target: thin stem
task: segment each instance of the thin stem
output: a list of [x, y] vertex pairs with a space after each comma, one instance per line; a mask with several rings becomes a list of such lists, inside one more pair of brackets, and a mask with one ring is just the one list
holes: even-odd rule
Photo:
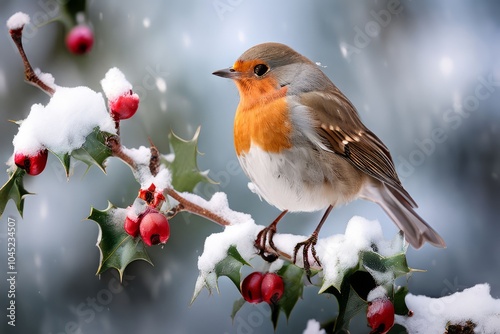
[[190, 201], [183, 197], [172, 188], [167, 188], [165, 193], [177, 201], [181, 204], [184, 211], [187, 211], [197, 215], [201, 216], [210, 220], [222, 226], [228, 226], [232, 224], [224, 218], [207, 209], [203, 208], [200, 206]]
[[47, 85], [37, 76], [32, 67], [25, 53], [22, 42], [22, 35], [23, 27], [18, 29], [14, 29], [9, 31], [12, 39], [17, 47], [23, 61], [25, 69], [25, 80], [30, 83], [39, 88], [51, 96], [55, 93], [55, 90]]
[[115, 135], [113, 135], [107, 138], [107, 146], [111, 149], [112, 153], [112, 156], [114, 156], [121, 159], [126, 163], [134, 170], [136, 169], [136, 164], [134, 160], [134, 159], [124, 152], [123, 147], [120, 141], [120, 137]]

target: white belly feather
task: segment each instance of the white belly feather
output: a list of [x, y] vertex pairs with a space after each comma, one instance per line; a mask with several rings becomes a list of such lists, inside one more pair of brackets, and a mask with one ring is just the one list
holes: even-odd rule
[[[325, 161], [317, 152], [310, 149], [300, 148], [295, 148], [279, 153], [269, 153], [262, 150], [259, 146], [252, 144], [249, 151], [239, 157], [240, 164], [255, 186], [255, 191], [269, 203], [281, 210], [288, 210], [292, 212], [302, 211], [307, 212], [320, 210], [332, 205], [342, 204], [353, 199], [344, 197], [346, 184], [340, 176], [342, 171], [332, 170], [331, 155], [329, 161]], [[344, 161], [339, 165], [344, 166]]]

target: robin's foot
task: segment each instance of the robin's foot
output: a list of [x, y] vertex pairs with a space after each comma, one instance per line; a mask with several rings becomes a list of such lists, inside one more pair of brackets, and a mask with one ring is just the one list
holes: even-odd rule
[[[268, 262], [272, 262], [276, 260], [279, 256], [278, 251], [275, 245], [274, 246], [273, 238], [276, 233], [276, 224], [271, 224], [271, 225], [263, 229], [259, 232], [255, 241], [254, 246], [258, 249], [258, 253], [264, 260]], [[267, 245], [269, 245], [269, 248], [274, 252], [269, 252]]]
[[283, 210], [280, 214], [270, 225], [259, 232], [256, 239], [254, 243], [255, 248], [259, 250], [258, 254], [265, 260], [269, 262], [275, 261], [279, 256], [279, 252], [275, 245], [274, 246], [273, 238], [277, 231], [276, 227], [278, 223], [281, 219], [289, 210]]
[[294, 249], [293, 259], [293, 263], [296, 264], [297, 253], [301, 247], [303, 248], [302, 252], [303, 256], [303, 266], [307, 276], [308, 280], [310, 281], [311, 272], [310, 268], [311, 266], [309, 262], [309, 250], [311, 250], [311, 253], [314, 260], [318, 265], [321, 265], [316, 253], [315, 246], [317, 242], [318, 237], [317, 233], [313, 233], [310, 238], [304, 241], [297, 244]]

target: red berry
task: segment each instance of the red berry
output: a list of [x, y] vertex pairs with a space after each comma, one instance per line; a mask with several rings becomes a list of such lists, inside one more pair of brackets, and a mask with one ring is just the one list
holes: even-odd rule
[[254, 272], [249, 275], [241, 282], [240, 286], [240, 290], [243, 297], [247, 302], [252, 303], [258, 303], [262, 302], [261, 285], [264, 275], [260, 272]]
[[168, 221], [165, 216], [157, 212], [150, 212], [145, 215], [142, 219], [140, 223], [140, 234], [143, 241], [149, 246], [155, 245], [160, 243], [164, 244], [168, 239], [170, 235], [170, 230]]
[[30, 175], [34, 176], [40, 174], [45, 168], [47, 161], [48, 155], [48, 151], [46, 149], [39, 151], [36, 155], [32, 156], [28, 156], [24, 154], [19, 152], [14, 154], [14, 161], [17, 166], [25, 170]]
[[116, 99], [112, 101], [109, 101], [110, 111], [113, 118], [120, 120], [127, 119], [133, 116], [136, 112], [138, 108], [139, 102], [139, 96], [131, 91], [120, 96]]
[[93, 33], [89, 26], [83, 24], [79, 24], [81, 25], [74, 26], [69, 32], [66, 38], [66, 45], [69, 51], [75, 54], [79, 54], [79, 55], [87, 53], [91, 50], [93, 45], [94, 39]]
[[394, 307], [391, 301], [387, 298], [377, 298], [372, 301], [368, 303], [367, 313], [367, 317], [368, 323], [372, 330], [369, 334], [385, 334], [393, 327], [394, 323], [394, 316], [395, 312]]
[[140, 221], [139, 217], [132, 217], [128, 215], [127, 216], [125, 220], [124, 227], [124, 228], [126, 232], [134, 238], [138, 236], [139, 232]]
[[282, 278], [278, 275], [274, 273], [266, 273], [262, 279], [261, 288], [262, 300], [270, 304], [276, 304], [282, 296], [284, 291], [284, 283]]

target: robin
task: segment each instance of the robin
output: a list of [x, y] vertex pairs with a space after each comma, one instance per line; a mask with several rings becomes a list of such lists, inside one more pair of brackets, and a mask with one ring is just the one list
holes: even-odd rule
[[437, 247], [445, 247], [445, 241], [413, 210], [418, 206], [401, 184], [388, 149], [377, 136], [362, 123], [356, 109], [348, 99], [327, 77], [316, 64], [287, 46], [279, 43], [264, 43], [255, 46], [243, 53], [230, 68], [219, 70], [212, 74], [234, 80], [239, 91], [240, 99], [234, 121], [234, 141], [236, 153], [242, 168], [255, 186], [255, 192], [282, 212], [272, 223], [258, 234], [255, 244], [263, 258], [270, 261], [277, 257], [278, 251], [272, 240], [278, 223], [287, 212], [309, 212], [326, 209], [325, 213], [310, 238], [295, 245], [293, 257], [294, 263], [298, 251], [302, 248], [305, 270], [310, 273], [309, 250], [315, 261], [320, 264], [314, 248], [321, 228], [332, 208], [362, 198], [379, 204], [404, 234], [407, 241], [418, 250], [426, 241]]

